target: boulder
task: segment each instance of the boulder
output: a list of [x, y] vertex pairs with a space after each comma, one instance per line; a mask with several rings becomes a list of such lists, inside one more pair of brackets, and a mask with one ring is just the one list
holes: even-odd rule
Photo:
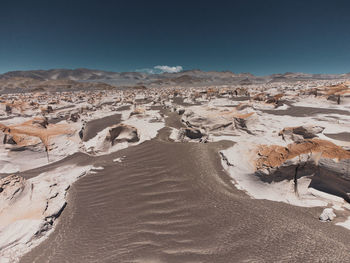
[[320, 133], [325, 129], [324, 127], [316, 126], [300, 126], [296, 127], [288, 127], [279, 132], [279, 136], [281, 136], [285, 140], [287, 139], [296, 142], [302, 141], [304, 139], [311, 139], [317, 137], [316, 133], [317, 134]]
[[179, 131], [178, 135], [178, 139], [182, 141], [197, 140], [200, 142], [206, 142], [208, 138], [209, 137], [205, 134], [199, 129], [187, 127], [188, 128], [181, 128]]
[[319, 220], [323, 222], [326, 222], [331, 221], [336, 217], [335, 213], [334, 213], [332, 208], [325, 208], [319, 217]]
[[192, 139], [199, 139], [203, 137], [203, 135], [199, 129], [187, 128], [185, 128], [184, 131], [184, 135], [189, 138]]
[[139, 141], [139, 139], [138, 132], [136, 128], [132, 126], [124, 124], [118, 124], [111, 127], [110, 126], [109, 132], [106, 138], [106, 141], [110, 141], [113, 146], [115, 143], [124, 142], [135, 142]]
[[180, 108], [176, 110], [179, 115], [183, 115], [185, 111], [185, 109], [184, 108]]
[[74, 114], [73, 112], [70, 116], [69, 120], [74, 121], [72, 122], [77, 122], [80, 117], [78, 113], [76, 111]]

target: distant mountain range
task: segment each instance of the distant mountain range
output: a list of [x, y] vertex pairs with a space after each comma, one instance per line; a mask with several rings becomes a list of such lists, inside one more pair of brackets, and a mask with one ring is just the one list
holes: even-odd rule
[[150, 86], [169, 86], [173, 85], [190, 86], [197, 86], [231, 84], [247, 85], [263, 83], [288, 82], [316, 80], [341, 79], [350, 79], [350, 73], [344, 74], [316, 74], [294, 73], [289, 72], [282, 74], [274, 74], [266, 76], [255, 76], [249, 73], [241, 73], [237, 74], [229, 71], [218, 72], [212, 71], [207, 72], [199, 70], [189, 70], [175, 73], [150, 74], [138, 72], [113, 72], [81, 68], [79, 69], [60, 69], [42, 70], [14, 71], [8, 72], [0, 75], [0, 84], [15, 78], [23, 78], [35, 81], [51, 81], [68, 80], [78, 82], [97, 82], [115, 86], [123, 87], [139, 85]]

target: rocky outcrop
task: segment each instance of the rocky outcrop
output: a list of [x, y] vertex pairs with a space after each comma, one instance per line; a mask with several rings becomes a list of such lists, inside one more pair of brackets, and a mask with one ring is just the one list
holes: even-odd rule
[[311, 139], [296, 143], [292, 143], [285, 147], [273, 145], [271, 146], [260, 146], [257, 152], [258, 156], [256, 162], [256, 170], [255, 175], [265, 182], [279, 182], [285, 180], [294, 181], [295, 192], [298, 193], [298, 185], [299, 179], [305, 176], [311, 180], [309, 186], [320, 191], [339, 197], [350, 203], [350, 198], [348, 194], [350, 191], [350, 176], [349, 172], [350, 166], [350, 153], [342, 148], [328, 141], [317, 139]]
[[225, 109], [203, 108], [193, 107], [193, 109], [186, 110], [183, 115], [182, 120], [186, 125], [187, 127], [206, 131], [206, 133], [211, 133], [217, 135], [222, 133], [229, 134], [233, 134], [237, 131], [249, 132], [247, 124], [247, 119], [252, 116], [255, 112], [246, 113], [242, 113], [234, 109]]
[[313, 154], [313, 159], [317, 162], [321, 159], [319, 158], [333, 159], [338, 161], [350, 159], [350, 152], [346, 151], [341, 147], [336, 145], [331, 142], [325, 140], [315, 139], [310, 139], [295, 143], [291, 143], [286, 147], [275, 145], [267, 146], [269, 145], [260, 145], [257, 151], [258, 157], [256, 161], [256, 169], [273, 168], [278, 167], [287, 161], [303, 155], [309, 155]]
[[21, 146], [25, 146], [36, 145], [41, 141], [47, 149], [50, 143], [50, 137], [61, 135], [66, 135], [71, 134], [75, 131], [68, 126], [63, 124], [49, 124], [47, 118], [43, 117], [36, 117], [20, 124], [12, 125], [7, 126], [7, 125], [0, 124], [0, 129], [4, 134], [5, 138], [11, 138], [17, 145]]
[[84, 167], [72, 166], [62, 166], [57, 169], [37, 176], [27, 180], [18, 175], [11, 175], [4, 178], [0, 179], [0, 261], [7, 259], [5, 262], [15, 262], [18, 260], [17, 256], [35, 246], [39, 240], [51, 230], [55, 220], [59, 217], [66, 206], [66, 194], [69, 187], [75, 180], [81, 176], [85, 175], [87, 171], [91, 169], [91, 166]]
[[288, 127], [279, 132], [279, 136], [281, 136], [285, 140], [290, 140], [296, 142], [302, 141], [304, 139], [311, 139], [317, 137], [317, 134], [323, 132], [324, 128], [325, 127], [315, 126], [299, 126], [297, 127]]

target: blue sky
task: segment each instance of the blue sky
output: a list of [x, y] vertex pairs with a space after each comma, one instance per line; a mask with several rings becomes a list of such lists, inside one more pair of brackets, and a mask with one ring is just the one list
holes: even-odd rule
[[78, 68], [82, 67], [114, 71], [132, 71], [152, 68], [157, 65], [181, 66], [185, 69], [220, 70], [230, 70], [234, 72], [249, 72], [259, 75], [288, 72], [327, 73], [341, 73], [350, 72], [350, 1], [315, 1], [311, 0], [297, 1], [278, 0], [206, 1], [108, 1], [104, 0], [96, 1], [82, 0], [68, 1], [11, 1], [3, 0], [0, 6], [0, 73], [13, 70], [64, 68]]

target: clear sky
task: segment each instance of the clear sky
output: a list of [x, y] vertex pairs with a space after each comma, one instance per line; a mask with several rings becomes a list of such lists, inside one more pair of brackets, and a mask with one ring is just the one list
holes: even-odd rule
[[33, 1], [0, 0], [0, 73], [12, 70], [63, 68], [77, 68], [81, 67], [115, 71], [132, 71], [153, 67], [158, 65], [181, 66], [185, 69], [220, 70], [230, 70], [234, 72], [249, 72], [259, 75], [274, 73], [295, 72], [320, 73], [341, 73], [350, 72], [350, 1], [296, 0], [257, 0], [225, 1], [219, 0], [185, 1], [181, 0], [173, 1], [101, 0], [97, 1], [81, 0], [58, 0]]

